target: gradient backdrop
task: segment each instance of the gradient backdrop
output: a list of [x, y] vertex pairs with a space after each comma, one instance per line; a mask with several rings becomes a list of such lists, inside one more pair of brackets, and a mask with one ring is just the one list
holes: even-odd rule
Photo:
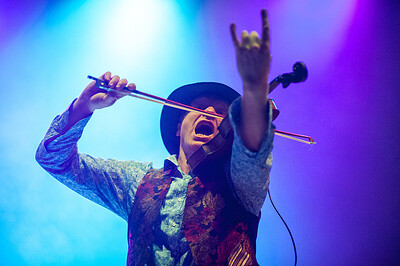
[[[268, 1], [232, 0], [138, 0], [92, 1], [65, 0], [11, 1], [0, 0], [0, 173], [0, 258], [2, 265], [124, 265], [127, 251], [126, 223], [114, 214], [67, 189], [38, 166], [34, 159], [36, 148], [53, 118], [64, 110], [89, 82], [87, 74], [98, 76], [109, 70], [137, 84], [138, 89], [164, 97], [178, 86], [196, 81], [216, 81], [226, 83], [241, 92], [241, 81], [236, 69], [234, 52], [229, 33], [229, 23], [235, 22], [239, 30], [261, 30], [260, 10], [263, 6], [269, 10], [273, 59], [270, 80], [281, 73], [290, 72], [294, 63], [299, 60], [304, 61], [309, 68], [309, 79], [304, 83], [291, 85], [288, 89], [277, 88], [271, 95], [276, 101], [281, 113], [276, 122], [277, 129], [312, 135], [318, 143], [313, 147], [276, 136], [270, 189], [275, 203], [290, 226], [297, 244], [299, 265], [392, 265], [400, 263], [400, 174], [399, 152], [400, 58], [400, 5], [398, 0], [272, 0]], [[110, 109], [97, 111], [89, 123], [79, 144], [80, 151], [94, 156], [124, 160], [151, 161], [160, 168], [167, 153], [162, 145], [159, 129], [160, 106], [126, 97]], [[288, 233], [267, 200], [263, 208], [258, 239], [258, 259], [261, 265], [292, 265], [294, 261], [292, 245]]]

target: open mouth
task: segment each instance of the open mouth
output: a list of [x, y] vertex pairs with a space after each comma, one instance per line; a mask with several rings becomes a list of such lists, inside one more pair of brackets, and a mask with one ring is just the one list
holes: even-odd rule
[[214, 124], [211, 122], [206, 120], [202, 120], [196, 125], [195, 132], [196, 135], [210, 136], [211, 135], [214, 133]]

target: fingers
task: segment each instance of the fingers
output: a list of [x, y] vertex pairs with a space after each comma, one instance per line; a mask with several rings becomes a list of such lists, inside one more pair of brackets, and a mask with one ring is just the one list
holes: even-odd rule
[[262, 19], [262, 36], [261, 45], [269, 47], [270, 39], [270, 30], [268, 16], [267, 11], [264, 9], [263, 8], [261, 13]]
[[120, 91], [124, 89], [128, 82], [126, 79], [120, 79], [117, 84], [116, 83], [115, 89]]
[[112, 77], [108, 84], [108, 87], [114, 89], [115, 89], [115, 88], [118, 83], [120, 79], [121, 78], [117, 75], [116, 75]]
[[251, 49], [258, 48], [256, 49], [260, 48], [261, 41], [257, 32], [253, 31], [252, 31], [249, 36], [250, 42], [250, 49]]
[[244, 29], [241, 33], [241, 42], [240, 47], [243, 48], [250, 49], [250, 45], [251, 43], [249, 35], [247, 31], [245, 30]]
[[230, 30], [233, 43], [236, 49], [237, 48], [241, 45], [240, 44], [236, 34], [236, 26], [233, 22], [230, 26]]
[[109, 82], [111, 78], [111, 72], [110, 73], [109, 71], [105, 73], [99, 78], [106, 81]]
[[110, 91], [106, 92], [106, 94], [104, 100], [111, 103], [112, 104], [117, 100], [125, 96], [130, 93], [126, 90], [132, 90], [132, 91], [136, 89], [136, 85], [134, 83], [130, 83], [127, 88], [128, 81], [126, 79], [122, 79], [117, 75], [111, 76], [111, 72], [107, 72], [101, 76], [101, 79], [108, 81], [108, 87], [114, 90], [115, 91]]
[[239, 41], [236, 34], [236, 26], [235, 24], [231, 24], [231, 28], [230, 26], [232, 40], [236, 48], [242, 48], [249, 50], [253, 48], [259, 48], [261, 43], [261, 41], [257, 32], [253, 30], [250, 34], [245, 30], [244, 29], [241, 33], [241, 42], [239, 42]]
[[256, 48], [269, 48], [270, 38], [270, 31], [267, 11], [263, 8], [261, 12], [262, 22], [262, 38], [260, 39], [257, 32], [252, 31], [249, 35], [247, 31], [241, 31], [241, 43], [238, 39], [236, 33], [236, 26], [233, 22], [230, 26], [230, 30], [233, 43], [236, 48], [240, 48], [244, 49], [249, 50]]
[[127, 87], [130, 91], [132, 91], [136, 90], [136, 85], [134, 83], [130, 83]]
[[253, 31], [249, 34], [247, 34], [249, 33], [245, 30], [241, 32], [241, 41], [242, 41], [239, 45], [239, 47], [243, 49], [243, 48], [247, 50], [256, 49], [260, 48], [260, 45], [261, 41], [259, 37], [257, 32]]
[[132, 91], [136, 89], [136, 85], [134, 83], [130, 83], [127, 87], [128, 82], [126, 79], [122, 79], [117, 75], [112, 76], [111, 72], [106, 72], [98, 78], [108, 83], [108, 87], [112, 89], [112, 90], [107, 91], [96, 86], [96, 82], [92, 81], [84, 90], [79, 97], [80, 101], [92, 112], [97, 109], [105, 108], [112, 105], [119, 99], [129, 94], [127, 89]]
[[126, 90], [127, 89], [132, 91], [136, 89], [136, 85], [133, 83], [131, 83], [128, 85], [127, 86], [128, 82], [126, 79], [119, 79], [121, 78], [117, 75], [112, 76], [111, 73], [112, 72], [107, 72], [100, 76], [99, 78], [108, 82], [108, 87], [115, 90], [120, 91]]

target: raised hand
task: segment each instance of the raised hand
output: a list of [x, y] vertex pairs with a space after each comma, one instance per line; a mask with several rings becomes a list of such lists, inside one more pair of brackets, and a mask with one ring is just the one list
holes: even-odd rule
[[266, 130], [268, 129], [269, 122], [266, 110], [268, 99], [268, 76], [270, 68], [271, 55], [270, 54], [270, 45], [269, 24], [266, 10], [263, 9], [261, 13], [262, 19], [262, 38], [260, 39], [257, 33], [253, 31], [249, 35], [247, 31], [243, 31], [241, 35], [241, 43], [238, 39], [236, 33], [236, 25], [232, 23], [230, 29], [233, 42], [235, 47], [238, 70], [243, 82], [243, 94], [241, 104], [241, 121], [239, 127], [239, 134], [245, 146], [250, 150], [254, 152], [258, 150], [264, 138]]
[[260, 39], [256, 31], [252, 31], [249, 35], [247, 31], [242, 31], [241, 36], [241, 43], [238, 39], [236, 32], [236, 26], [233, 22], [230, 27], [230, 30], [234, 46], [235, 46], [237, 63], [238, 70], [243, 82], [245, 89], [251, 89], [262, 87], [267, 88], [271, 57], [270, 52], [270, 32], [267, 12], [264, 8], [261, 12], [262, 20], [262, 38]]

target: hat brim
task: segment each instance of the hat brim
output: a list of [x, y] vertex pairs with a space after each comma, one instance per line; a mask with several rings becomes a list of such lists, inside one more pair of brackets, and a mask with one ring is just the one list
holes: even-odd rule
[[[228, 86], [220, 83], [210, 82], [201, 82], [185, 85], [178, 88], [169, 95], [168, 99], [177, 102], [189, 105], [197, 98], [205, 96], [209, 96], [226, 102], [230, 105], [236, 98], [240, 97], [240, 94]], [[185, 111], [164, 105], [161, 115], [160, 123], [162, 140], [167, 150], [171, 154], [179, 154], [180, 137], [176, 135], [181, 118], [185, 113]]]

